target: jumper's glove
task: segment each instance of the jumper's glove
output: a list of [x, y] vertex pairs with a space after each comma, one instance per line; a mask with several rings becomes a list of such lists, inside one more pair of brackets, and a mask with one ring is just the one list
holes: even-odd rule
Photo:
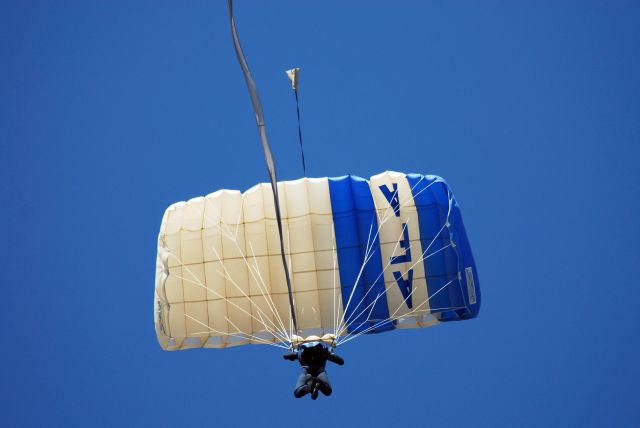
[[293, 361], [297, 360], [298, 356], [297, 352], [293, 351], [291, 351], [283, 355], [283, 358], [287, 360]]
[[344, 365], [344, 359], [339, 356], [331, 352], [330, 354], [329, 352], [328, 360], [336, 364], [340, 365]]

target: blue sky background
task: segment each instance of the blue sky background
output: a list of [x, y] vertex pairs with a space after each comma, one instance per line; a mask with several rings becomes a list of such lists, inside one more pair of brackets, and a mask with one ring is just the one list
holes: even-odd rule
[[302, 66], [301, 101], [308, 168], [311, 176], [359, 175], [367, 177], [388, 169], [442, 175], [457, 193], [476, 259], [484, 301], [480, 316], [472, 321], [364, 337], [338, 350], [348, 364], [328, 370], [336, 392], [330, 398], [295, 400], [291, 393], [299, 370], [273, 347], [249, 346], [230, 349], [163, 352], [156, 341], [152, 313], [157, 233], [164, 210], [170, 204], [222, 188], [245, 189], [267, 178], [249, 99], [232, 49], [224, 1], [3, 1], [0, 6], [0, 152], [2, 300], [0, 314], [0, 426], [282, 426], [307, 423], [311, 426], [439, 426], [455, 424], [486, 426], [640, 426], [639, 249], [640, 3], [631, 1], [369, 1], [277, 2], [237, 1], [237, 27], [265, 106], [268, 130], [282, 180], [301, 177], [293, 95], [283, 70]]

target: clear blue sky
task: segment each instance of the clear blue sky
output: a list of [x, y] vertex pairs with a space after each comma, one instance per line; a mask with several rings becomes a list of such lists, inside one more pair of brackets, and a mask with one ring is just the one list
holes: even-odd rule
[[248, 346], [224, 350], [162, 351], [156, 342], [152, 314], [157, 232], [167, 205], [222, 188], [246, 189], [267, 177], [246, 89], [232, 47], [224, 1], [4, 1], [0, 6], [0, 153], [2, 302], [0, 306], [0, 426], [287, 426], [311, 417], [310, 426], [439, 426], [455, 424], [492, 426], [638, 426], [640, 401], [639, 267], [640, 3], [629, 1], [366, 1], [280, 2], [236, 1], [238, 30], [263, 99], [269, 133], [282, 180], [301, 177], [293, 96], [283, 70], [302, 66], [301, 101], [308, 167], [312, 176], [355, 174], [367, 177], [387, 169], [442, 175], [457, 193], [476, 259], [484, 298], [480, 317], [471, 321], [365, 337], [340, 349], [348, 364], [329, 369], [335, 392], [330, 398], [295, 400], [291, 392], [299, 370], [272, 347]]

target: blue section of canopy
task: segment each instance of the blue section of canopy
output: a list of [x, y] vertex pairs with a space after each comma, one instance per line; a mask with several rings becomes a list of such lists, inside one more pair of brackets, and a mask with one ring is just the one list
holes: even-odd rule
[[[361, 332], [376, 333], [396, 328], [396, 320], [390, 320], [385, 287], [380, 243], [377, 234], [378, 224], [374, 201], [368, 181], [356, 176], [328, 178], [333, 218], [344, 314], [344, 318], [348, 324], [348, 332]], [[417, 212], [423, 261], [429, 299], [430, 312], [440, 321], [462, 320], [476, 317], [480, 308], [480, 291], [477, 271], [458, 205], [446, 182], [441, 177], [407, 174], [406, 179], [411, 189]], [[394, 207], [394, 193], [386, 196]], [[363, 268], [369, 246], [369, 258]]]
[[[336, 242], [339, 272], [344, 313], [344, 318], [349, 325], [348, 332], [357, 332], [369, 329], [370, 334], [395, 328], [392, 321], [385, 321], [389, 317], [379, 240], [377, 235], [378, 225], [374, 202], [367, 180], [352, 175], [335, 178], [328, 178]], [[367, 246], [371, 249], [367, 255]]]
[[418, 215], [421, 245], [424, 253], [424, 268], [426, 275], [431, 313], [436, 314], [441, 321], [468, 319], [477, 316], [480, 306], [480, 291], [477, 271], [458, 205], [446, 182], [441, 177], [409, 174], [406, 177], [411, 188]]

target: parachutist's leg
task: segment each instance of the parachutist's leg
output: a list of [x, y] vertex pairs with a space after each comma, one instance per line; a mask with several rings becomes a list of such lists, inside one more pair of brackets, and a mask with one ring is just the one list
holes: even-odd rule
[[316, 379], [319, 385], [320, 389], [325, 396], [327, 396], [331, 395], [332, 391], [332, 389], [327, 375], [324, 371], [319, 374], [318, 375]]
[[302, 372], [298, 378], [294, 392], [294, 397], [299, 398], [311, 392], [311, 388], [313, 381], [313, 377], [307, 373], [306, 369], [303, 369]]

